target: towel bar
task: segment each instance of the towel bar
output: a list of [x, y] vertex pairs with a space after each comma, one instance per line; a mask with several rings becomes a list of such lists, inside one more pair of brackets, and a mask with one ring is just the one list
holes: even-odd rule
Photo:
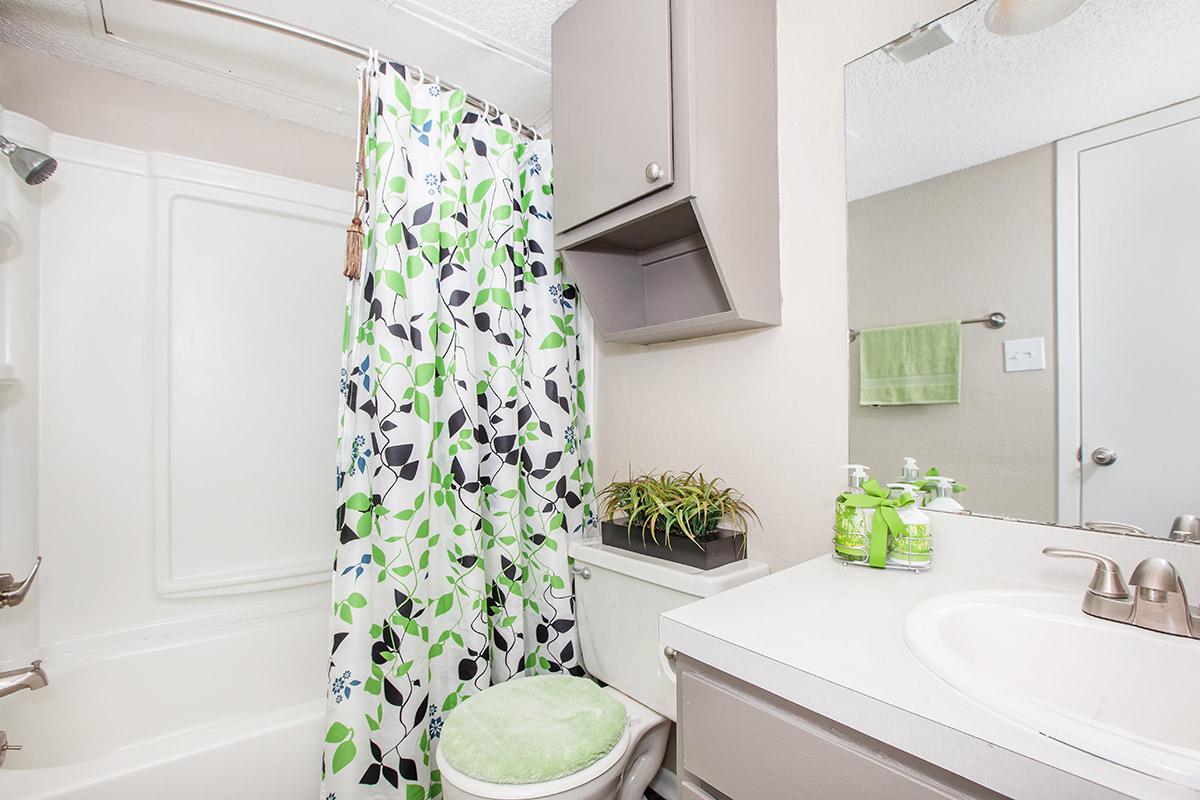
[[[976, 319], [962, 320], [962, 324], [985, 324], [988, 328], [997, 329], [1004, 327], [1007, 322], [1007, 318], [1005, 314], [1000, 312], [992, 312], [988, 316]], [[851, 328], [848, 332], [850, 342], [854, 342], [860, 334], [859, 330]]]

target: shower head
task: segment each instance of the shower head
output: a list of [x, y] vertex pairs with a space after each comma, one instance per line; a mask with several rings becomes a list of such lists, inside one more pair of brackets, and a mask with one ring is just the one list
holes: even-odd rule
[[0, 153], [7, 155], [14, 170], [23, 181], [30, 185], [37, 185], [51, 177], [57, 167], [57, 161], [47, 154], [22, 146], [0, 135]]

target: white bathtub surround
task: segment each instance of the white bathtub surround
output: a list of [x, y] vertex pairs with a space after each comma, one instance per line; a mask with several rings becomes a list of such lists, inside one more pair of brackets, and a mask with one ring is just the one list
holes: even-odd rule
[[[1057, 593], [1077, 609], [1094, 567], [1088, 562], [1066, 562], [1040, 555], [1044, 546], [1074, 547], [1106, 554], [1118, 561], [1127, 575], [1142, 557], [1163, 556], [1174, 562], [1186, 584], [1200, 590], [1200, 547], [1008, 521], [933, 512], [937, 564], [926, 573], [846, 568], [826, 555], [742, 587], [664, 614], [660, 625], [661, 643], [779, 696], [985, 786], [1016, 798], [1196, 798], [1197, 792], [1118, 765], [1056, 741], [987, 708], [959, 692], [927, 669], [906, 645], [904, 630], [910, 611], [920, 603], [952, 593], [979, 590], [1037, 590]], [[1039, 652], [1029, 652], [1023, 662], [1030, 671], [1038, 671]]]
[[[332, 449], [338, 361], [336, 334], [342, 319], [342, 281], [319, 268], [340, 258], [349, 193], [221, 165], [51, 133], [43, 148], [60, 159], [60, 169], [42, 190], [32, 234], [37, 237], [38, 325], [37, 551], [46, 558], [38, 583], [23, 607], [39, 609], [38, 641], [47, 646], [242, 608], [246, 619], [263, 613], [258, 607], [287, 598], [293, 608], [312, 608], [327, 602]], [[269, 341], [285, 330], [289, 347], [272, 347], [266, 361], [236, 341]], [[326, 432], [327, 439], [293, 436], [300, 428]], [[298, 308], [316, 324], [292, 326]], [[262, 413], [246, 413], [247, 398]], [[283, 395], [304, 400], [281, 405]], [[6, 648], [4, 658], [23, 656]]]
[[52, 683], [46, 690], [5, 698], [3, 722], [12, 742], [26, 749], [10, 753], [0, 774], [0, 797], [13, 800], [124, 800], [170, 796], [174, 800], [210, 800], [217, 797], [293, 800], [317, 796], [326, 658], [326, 612], [321, 609], [191, 634], [185, 633], [74, 655], [47, 653]]
[[[47, 188], [26, 186], [5, 163], [0, 163], [0, 354], [0, 542], [0, 570], [24, 578], [38, 556], [37, 525], [37, 475], [29, 466], [37, 457], [38, 380], [37, 361], [38, 307], [29, 299], [37, 297], [41, 202]], [[38, 642], [38, 604], [30, 602], [4, 610], [0, 630], [0, 665], [4, 665], [4, 655], [31, 652]], [[47, 149], [51, 132], [35, 120], [0, 109], [0, 134], [33, 148]]]
[[491, 685], [523, 675], [562, 672], [583, 676], [567, 544], [593, 523], [591, 464], [582, 354], [591, 344], [586, 322], [554, 250], [550, 142], [519, 140], [507, 116], [485, 119], [465, 105], [462, 91], [448, 91], [397, 66], [373, 61], [366, 66], [373, 115], [366, 150], [367, 233], [360, 279], [350, 281], [346, 319], [338, 468], [339, 494], [332, 653], [322, 792], [344, 800], [385, 796], [430, 797], [441, 788], [433, 758], [446, 714]]
[[19, 249], [0, 253], [5, 309], [1, 348], [17, 354], [18, 389], [0, 393], [0, 459], [0, 520], [0, 571], [25, 572], [37, 553], [46, 559], [28, 599], [0, 620], [0, 670], [43, 659], [50, 686], [0, 699], [0, 726], [23, 751], [10, 752], [0, 775], [0, 798], [157, 798], [170, 785], [173, 797], [253, 796], [269, 800], [316, 796], [319, 784], [320, 725], [328, 636], [331, 471], [344, 282], [337, 274], [351, 194], [281, 177], [54, 133], [21, 115], [0, 111], [0, 129], [60, 159], [59, 171], [33, 194], [0, 184], [0, 194], [15, 220]]

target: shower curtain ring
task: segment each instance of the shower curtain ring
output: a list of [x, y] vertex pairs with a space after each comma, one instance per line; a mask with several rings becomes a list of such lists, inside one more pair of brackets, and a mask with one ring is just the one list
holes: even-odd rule
[[416, 66], [419, 74], [418, 81], [418, 85], [423, 84], [425, 80], [425, 73], [423, 69], [420, 65]]

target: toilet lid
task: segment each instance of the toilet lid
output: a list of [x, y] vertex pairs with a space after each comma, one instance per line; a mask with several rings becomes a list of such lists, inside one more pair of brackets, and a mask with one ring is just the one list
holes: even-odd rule
[[609, 753], [591, 765], [573, 774], [550, 781], [532, 784], [508, 784], [490, 783], [472, 778], [456, 770], [444, 757], [439, 749], [435, 751], [435, 759], [443, 784], [454, 787], [468, 796], [490, 800], [528, 800], [532, 798], [553, 797], [585, 785], [599, 778], [615, 766], [624, 762], [630, 745], [631, 735], [628, 726], [617, 743]]
[[446, 718], [438, 749], [438, 761], [448, 763], [455, 771], [485, 783], [519, 785], [549, 782], [578, 773], [611, 753], [627, 728], [625, 707], [590, 680], [562, 675], [548, 675], [516, 679], [491, 687], [465, 701]]

